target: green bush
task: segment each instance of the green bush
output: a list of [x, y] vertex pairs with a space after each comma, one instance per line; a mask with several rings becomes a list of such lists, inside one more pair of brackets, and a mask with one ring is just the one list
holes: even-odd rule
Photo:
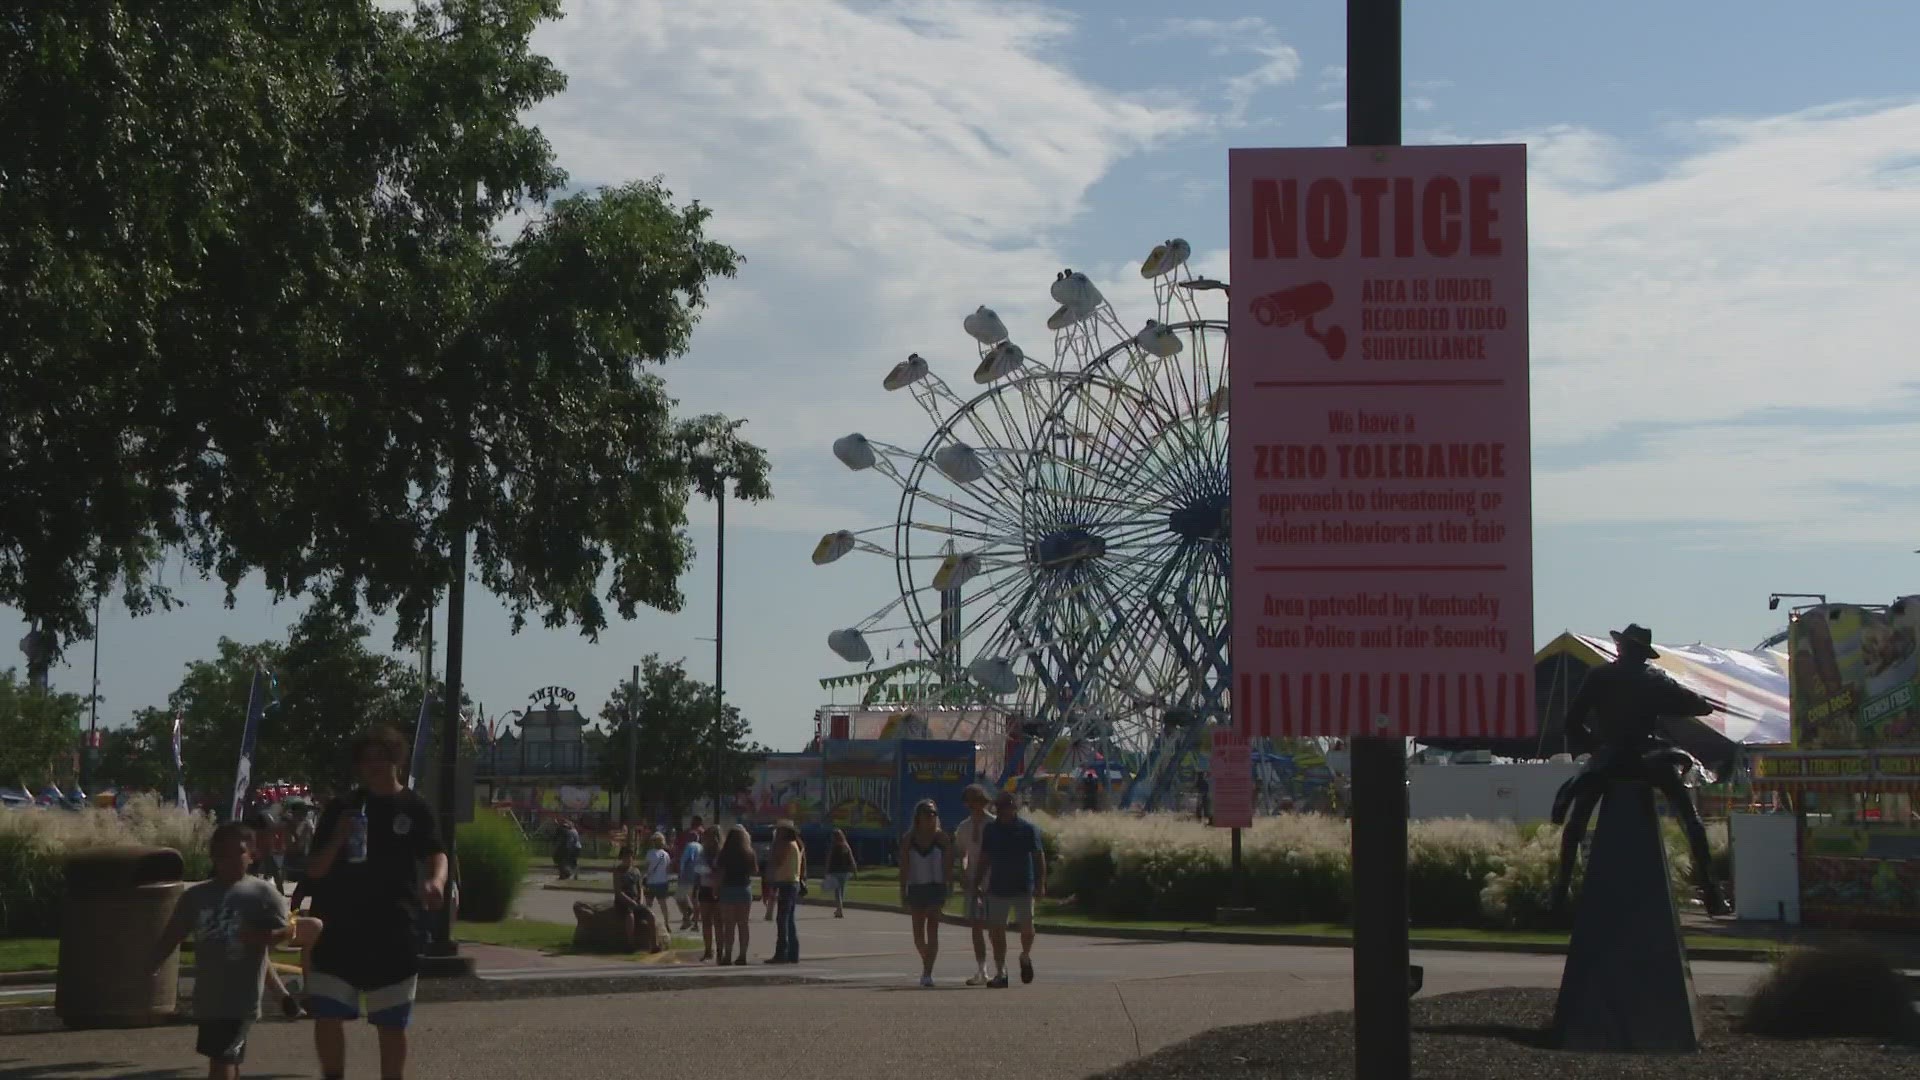
[[1920, 1041], [1920, 1024], [1916, 1019], [1907, 980], [1878, 952], [1856, 947], [1833, 949], [1806, 949], [1789, 953], [1754, 992], [1740, 1024], [1743, 1030], [1777, 1039], [1858, 1037], [1911, 1043]]
[[480, 922], [500, 921], [509, 915], [527, 873], [531, 861], [519, 827], [504, 815], [482, 811], [474, 821], [457, 826], [456, 839], [460, 878], [460, 918]]
[[[1079, 911], [1096, 918], [1207, 921], [1231, 899], [1230, 834], [1182, 815], [1106, 813], [1059, 815], [1033, 813], [1048, 848], [1052, 894], [1072, 898]], [[1409, 904], [1413, 924], [1422, 927], [1544, 928], [1552, 923], [1548, 909], [1562, 831], [1552, 825], [1460, 820], [1412, 821], [1409, 830]], [[1353, 910], [1348, 822], [1327, 815], [1285, 815], [1261, 820], [1242, 834], [1248, 904], [1271, 922], [1347, 923]], [[1662, 834], [1676, 896], [1684, 900], [1693, 894], [1688, 850], [1679, 828], [1670, 825]], [[1725, 861], [1726, 829], [1708, 827], [1716, 863]]]
[[1484, 925], [1483, 894], [1489, 881], [1505, 871], [1510, 856], [1519, 846], [1517, 830], [1508, 824], [1462, 819], [1411, 822], [1409, 833], [1409, 909], [1413, 924], [1426, 927], [1471, 927]]
[[214, 824], [209, 816], [175, 809], [150, 796], [136, 797], [119, 809], [31, 809], [0, 812], [0, 936], [50, 936], [58, 933], [65, 894], [64, 858], [70, 853], [98, 848], [133, 845], [171, 848], [183, 855], [186, 881], [202, 880], [211, 872], [207, 844]]

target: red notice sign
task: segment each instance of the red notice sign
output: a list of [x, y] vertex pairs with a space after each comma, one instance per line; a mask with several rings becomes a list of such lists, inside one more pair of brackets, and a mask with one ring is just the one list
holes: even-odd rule
[[1234, 711], [1240, 731], [1252, 737], [1313, 735], [1518, 736], [1533, 731], [1531, 533], [1525, 147], [1503, 145], [1393, 148], [1253, 149], [1230, 151], [1232, 339], [1231, 402]]
[[1211, 781], [1211, 826], [1227, 828], [1249, 828], [1253, 825], [1254, 805], [1254, 791], [1250, 747], [1245, 737], [1237, 733], [1216, 729], [1213, 734], [1209, 765]]

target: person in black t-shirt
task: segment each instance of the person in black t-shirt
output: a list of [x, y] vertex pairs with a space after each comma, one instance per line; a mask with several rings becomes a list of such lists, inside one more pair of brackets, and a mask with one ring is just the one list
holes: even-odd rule
[[323, 1077], [340, 1078], [345, 1070], [344, 1020], [358, 1018], [364, 995], [367, 1019], [379, 1030], [380, 1077], [402, 1077], [407, 1053], [406, 1031], [415, 994], [419, 945], [415, 932], [421, 910], [437, 910], [444, 901], [448, 864], [435, 816], [423, 798], [402, 786], [397, 776], [409, 749], [403, 737], [389, 728], [376, 728], [353, 739], [352, 758], [361, 786], [328, 805], [315, 829], [309, 876], [316, 880], [315, 907], [329, 927], [313, 950], [307, 1005], [316, 1022], [315, 1042]]

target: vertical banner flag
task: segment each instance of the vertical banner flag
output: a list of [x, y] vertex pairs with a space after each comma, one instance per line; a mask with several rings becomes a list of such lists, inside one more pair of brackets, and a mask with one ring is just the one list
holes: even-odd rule
[[1254, 792], [1251, 747], [1245, 736], [1220, 727], [1213, 732], [1213, 743], [1209, 758], [1211, 809], [1210, 825], [1226, 828], [1251, 828], [1254, 816]]
[[1231, 150], [1229, 163], [1233, 365], [1231, 371], [1232, 646], [1236, 724], [1246, 736], [1521, 736], [1534, 731], [1525, 149], [1523, 145]]
[[430, 691], [423, 691], [423, 699], [417, 718], [412, 748], [407, 782], [409, 788], [417, 791], [420, 787], [420, 778], [425, 767], [428, 748], [431, 705], [432, 700]]
[[188, 808], [187, 794], [184, 783], [183, 738], [183, 710], [177, 708], [172, 719], [171, 740], [177, 802], [178, 807], [183, 810]]
[[[256, 667], [251, 681], [245, 722], [242, 733], [239, 760], [230, 807], [229, 820], [240, 820], [245, 808], [245, 799], [251, 783], [252, 760], [260, 727], [270, 694], [276, 693], [271, 684], [271, 677], [262, 667]], [[268, 681], [269, 687], [262, 687], [262, 681]]]

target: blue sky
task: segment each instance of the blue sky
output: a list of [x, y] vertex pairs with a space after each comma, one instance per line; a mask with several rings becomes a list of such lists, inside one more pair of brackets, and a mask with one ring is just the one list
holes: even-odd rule
[[[1343, 4], [908, 3], [580, 1], [536, 42], [572, 76], [569, 91], [534, 114], [579, 185], [662, 174], [677, 194], [714, 207], [713, 232], [748, 255], [740, 280], [724, 285], [689, 357], [664, 372], [689, 411], [727, 410], [774, 452], [776, 500], [728, 514], [728, 691], [767, 743], [793, 749], [810, 736], [819, 676], [847, 672], [823, 640], [896, 596], [891, 566], [866, 555], [815, 568], [806, 557], [821, 532], [890, 522], [896, 493], [876, 477], [842, 470], [827, 445], [848, 430], [913, 446], [929, 433], [926, 417], [877, 385], [893, 362], [917, 350], [956, 380], [973, 359], [959, 318], [984, 302], [1037, 341], [1054, 270], [1087, 269], [1122, 311], [1141, 298], [1117, 273], [1168, 235], [1191, 240], [1197, 265], [1225, 270], [1225, 149], [1237, 145], [1325, 145], [1342, 139]], [[1920, 90], [1910, 68], [1920, 6], [1889, 2], [1821, 6], [1721, 0], [1570, 5], [1508, 0], [1408, 0], [1406, 57], [1407, 141], [1526, 141], [1531, 149], [1537, 637], [1644, 621], [1664, 640], [1746, 646], [1776, 628], [1765, 594], [1790, 589], [1873, 603], [1916, 590], [1920, 454], [1920, 307]], [[520, 705], [540, 685], [571, 685], [591, 709], [642, 653], [684, 656], [702, 678], [712, 673], [712, 510], [700, 506], [691, 532], [701, 551], [682, 615], [649, 614], [590, 643], [571, 632], [507, 633], [505, 612], [475, 589], [469, 599], [469, 690], [493, 712]], [[216, 638], [280, 635], [298, 614], [251, 584], [228, 611], [215, 587], [185, 583], [188, 609], [136, 620], [110, 609], [102, 633], [103, 720], [162, 701], [186, 662], [211, 652]], [[91, 651], [80, 645], [55, 682], [84, 691]], [[0, 609], [0, 641], [24, 632], [14, 614]]]

